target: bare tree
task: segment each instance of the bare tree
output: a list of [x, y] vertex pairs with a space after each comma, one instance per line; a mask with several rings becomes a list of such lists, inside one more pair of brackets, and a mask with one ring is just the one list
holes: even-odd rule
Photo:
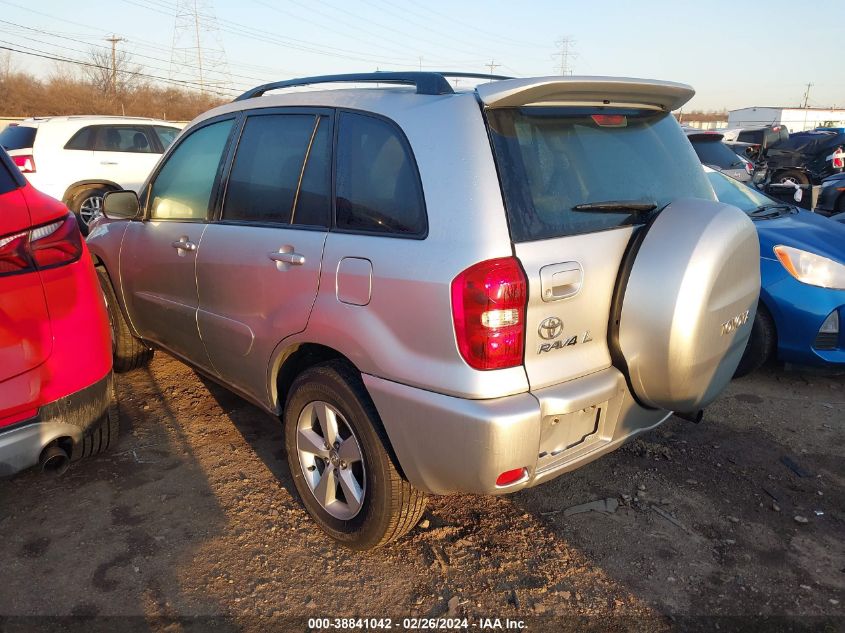
[[11, 51], [7, 50], [2, 50], [0, 53], [0, 80], [7, 80], [15, 72], [15, 68], [12, 59]]
[[83, 71], [89, 82], [93, 84], [97, 90], [105, 94], [124, 94], [137, 84], [142, 68], [138, 65], [133, 63], [130, 55], [124, 51], [111, 51], [99, 48], [93, 48], [89, 51], [87, 63], [91, 65], [83, 66]]

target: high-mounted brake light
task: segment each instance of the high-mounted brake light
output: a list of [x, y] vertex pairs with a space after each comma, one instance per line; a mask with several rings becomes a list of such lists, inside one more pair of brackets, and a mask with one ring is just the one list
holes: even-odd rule
[[22, 173], [35, 173], [36, 169], [33, 155], [17, 155], [12, 157], [13, 161]]
[[598, 126], [605, 127], [627, 127], [627, 116], [618, 114], [595, 114], [590, 117]]
[[69, 214], [60, 220], [22, 232], [0, 237], [0, 276], [37, 270], [43, 270], [70, 263], [79, 259], [82, 253], [82, 240], [74, 214]]
[[499, 369], [521, 365], [523, 361], [525, 330], [525, 314], [527, 294], [527, 281], [520, 265], [514, 257], [507, 257], [478, 263], [459, 274], [452, 282], [451, 288], [453, 317], [458, 347], [461, 355], [472, 368], [483, 370]]

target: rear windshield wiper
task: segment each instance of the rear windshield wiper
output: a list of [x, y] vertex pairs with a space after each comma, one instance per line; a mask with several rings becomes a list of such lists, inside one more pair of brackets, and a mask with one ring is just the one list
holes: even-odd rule
[[635, 201], [615, 200], [611, 201], [595, 202], [579, 204], [572, 207], [572, 210], [583, 212], [613, 212], [626, 211], [630, 213], [644, 213], [652, 211], [657, 208], [656, 204], [647, 202]]
[[780, 215], [780, 211], [792, 212], [793, 208], [792, 205], [786, 204], [765, 204], [760, 206], [749, 212], [749, 215], [753, 217], [764, 217]]

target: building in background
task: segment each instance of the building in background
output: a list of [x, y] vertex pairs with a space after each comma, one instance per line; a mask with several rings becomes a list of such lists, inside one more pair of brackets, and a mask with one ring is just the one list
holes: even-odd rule
[[729, 111], [727, 128], [737, 128], [758, 127], [773, 124], [785, 125], [790, 132], [794, 132], [814, 129], [818, 127], [845, 127], [845, 109], [765, 107], [750, 107]]

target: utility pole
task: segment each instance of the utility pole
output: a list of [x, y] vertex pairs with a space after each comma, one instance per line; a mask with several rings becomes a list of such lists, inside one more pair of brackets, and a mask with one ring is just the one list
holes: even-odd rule
[[572, 75], [573, 71], [571, 65], [571, 61], [578, 57], [574, 50], [575, 41], [566, 35], [555, 43], [559, 50], [551, 56], [559, 58], [558, 70], [558, 74], [562, 76]]
[[808, 106], [809, 96], [810, 90], [813, 85], [811, 82], [806, 85], [806, 89], [804, 95], [804, 99], [803, 108], [807, 110]]
[[116, 75], [117, 71], [116, 62], [116, 45], [120, 42], [127, 41], [123, 38], [118, 37], [114, 33], [111, 38], [107, 38], [104, 40], [111, 43], [111, 88], [113, 93], [117, 93], [117, 86]]
[[490, 74], [492, 78], [492, 76], [495, 68], [497, 68], [501, 66], [501, 64], [496, 64], [494, 60], [495, 59], [491, 59], [491, 63], [485, 64], [490, 70]]

